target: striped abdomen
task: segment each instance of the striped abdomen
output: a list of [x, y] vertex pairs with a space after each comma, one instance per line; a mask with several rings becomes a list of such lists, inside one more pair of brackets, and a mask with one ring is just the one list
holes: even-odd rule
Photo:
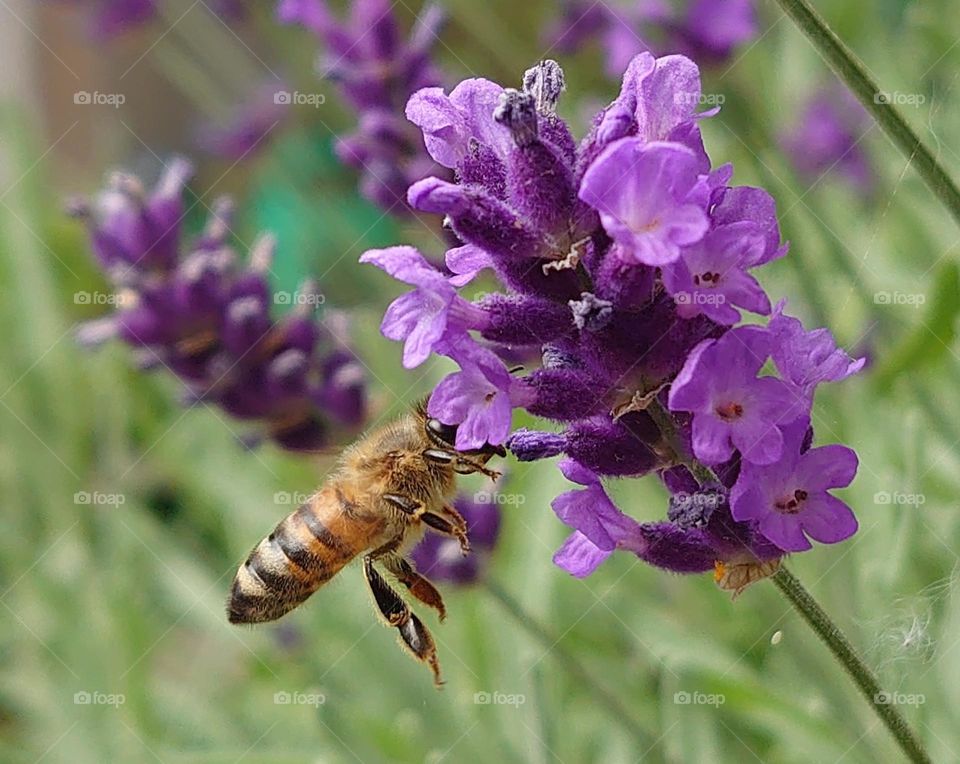
[[235, 577], [228, 606], [228, 618], [233, 623], [254, 623], [274, 620], [298, 606], [366, 548], [379, 530], [379, 524], [370, 518], [357, 518], [354, 506], [342, 493], [338, 485], [328, 485], [279, 523], [271, 534], [255, 547]]

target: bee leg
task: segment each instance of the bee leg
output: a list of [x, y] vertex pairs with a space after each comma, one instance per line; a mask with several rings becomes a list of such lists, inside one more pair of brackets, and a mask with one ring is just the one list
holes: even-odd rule
[[424, 509], [422, 502], [397, 494], [388, 493], [383, 495], [383, 499], [398, 509], [405, 513], [414, 517], [418, 517], [423, 513]]
[[440, 687], [443, 683], [441, 677], [439, 663], [433, 638], [425, 626], [375, 568], [372, 555], [366, 555], [363, 561], [364, 574], [379, 611], [388, 624], [398, 630], [403, 645], [416, 659], [427, 664], [433, 673], [435, 687]]
[[425, 459], [442, 464], [453, 465], [454, 470], [459, 474], [470, 474], [479, 472], [495, 481], [500, 478], [501, 473], [487, 468], [481, 464], [460, 453], [431, 448], [421, 453]]
[[456, 461], [457, 457], [457, 453], [439, 449], [432, 448], [425, 450], [422, 454], [423, 458], [427, 460], [442, 464], [450, 464]]
[[397, 579], [401, 583], [406, 586], [411, 595], [427, 605], [437, 610], [439, 614], [439, 619], [442, 623], [446, 616], [445, 606], [440, 593], [429, 580], [416, 571], [409, 561], [399, 555], [391, 554], [384, 558], [384, 565]]
[[453, 523], [440, 515], [427, 511], [422, 502], [401, 495], [388, 493], [383, 496], [384, 500], [409, 515], [412, 519], [421, 521], [444, 534], [454, 537], [459, 541], [462, 553], [465, 555], [470, 551], [470, 547], [462, 517], [460, 517], [460, 522]]
[[467, 531], [467, 525], [466, 521], [460, 513], [452, 505], [444, 505], [442, 508], [442, 513], [452, 520], [455, 525], [465, 532]]
[[430, 527], [446, 535], [454, 537], [458, 540], [462, 554], [465, 555], [469, 553], [470, 547], [465, 528], [451, 522], [440, 515], [431, 512], [427, 512], [421, 515], [420, 519]]

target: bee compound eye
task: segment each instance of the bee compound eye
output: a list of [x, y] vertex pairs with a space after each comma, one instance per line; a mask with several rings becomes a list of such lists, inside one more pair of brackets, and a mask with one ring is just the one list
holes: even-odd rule
[[435, 418], [430, 418], [427, 423], [427, 427], [430, 432], [445, 443], [451, 446], [455, 443], [457, 432], [457, 426], [446, 424]]

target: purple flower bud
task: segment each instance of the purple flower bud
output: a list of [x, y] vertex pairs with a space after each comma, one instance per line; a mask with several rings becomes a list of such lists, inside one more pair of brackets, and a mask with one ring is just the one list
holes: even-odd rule
[[179, 236], [179, 225], [183, 216], [182, 193], [193, 172], [192, 167], [186, 160], [177, 158], [170, 162], [152, 192], [148, 195], [137, 177], [121, 173], [112, 173], [108, 181], [108, 187], [98, 195], [93, 205], [75, 202], [71, 204], [71, 214], [87, 219], [93, 249], [102, 267], [110, 269], [121, 265], [120, 272], [125, 273], [132, 269], [171, 268], [176, 260], [176, 246]]
[[314, 393], [313, 398], [317, 404], [328, 411], [335, 420], [347, 427], [355, 427], [362, 424], [366, 411], [366, 397], [365, 393], [366, 373], [354, 355], [343, 348], [332, 353], [321, 364], [322, 384], [319, 390]]
[[486, 313], [487, 325], [481, 330], [481, 336], [488, 340], [507, 345], [521, 345], [530, 344], [541, 345], [572, 333], [573, 327], [569, 312], [556, 302], [539, 297], [494, 293], [485, 296], [475, 305]]
[[567, 438], [565, 433], [553, 433], [529, 430], [524, 428], [514, 432], [507, 441], [506, 446], [519, 461], [533, 461], [563, 454], [566, 448]]
[[530, 461], [565, 454], [599, 475], [616, 476], [637, 476], [647, 473], [657, 466], [658, 456], [653, 447], [660, 438], [660, 433], [646, 414], [633, 412], [615, 421], [606, 416], [597, 416], [576, 422], [564, 433], [560, 434], [523, 430], [514, 433], [506, 445], [520, 461]]
[[532, 95], [538, 112], [545, 115], [555, 113], [557, 104], [562, 93], [566, 88], [565, 77], [562, 69], [556, 61], [548, 59], [525, 71], [523, 78], [523, 90]]
[[530, 144], [538, 139], [538, 124], [536, 100], [532, 94], [511, 89], [506, 89], [501, 93], [499, 103], [493, 113], [494, 120], [508, 129], [516, 145], [521, 148]]
[[526, 409], [535, 415], [560, 421], [572, 421], [611, 410], [607, 382], [584, 368], [545, 368], [536, 370], [522, 381], [532, 392], [532, 401]]

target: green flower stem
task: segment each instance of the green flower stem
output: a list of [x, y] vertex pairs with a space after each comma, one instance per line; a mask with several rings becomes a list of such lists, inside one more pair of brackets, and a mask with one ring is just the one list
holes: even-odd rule
[[628, 732], [632, 734], [645, 750], [650, 744], [650, 735], [635, 718], [627, 706], [614, 694], [596, 679], [592, 673], [542, 624], [534, 618], [505, 590], [496, 583], [485, 579], [483, 587], [501, 607], [509, 613], [520, 626], [557, 657], [559, 664], [579, 683], [590, 690], [596, 698]]
[[[775, 584], [821, 639], [852, 678], [875, 712], [888, 728], [910, 760], [919, 763], [929, 763], [930, 759], [903, 717], [892, 704], [876, 702], [882, 691], [876, 678], [854, 649], [847, 638], [808, 591], [790, 571], [782, 566], [771, 578]], [[647, 411], [655, 421], [677, 462], [688, 467], [701, 485], [710, 482], [716, 482], [717, 478], [711, 469], [695, 460], [685, 456], [677, 425], [671, 414], [655, 397], [647, 407]]]
[[817, 634], [853, 679], [855, 683], [868, 702], [893, 735], [910, 761], [920, 763], [930, 763], [931, 759], [903, 717], [893, 704], [877, 702], [882, 691], [876, 677], [862, 660], [844, 635], [795, 576], [783, 566], [772, 578], [775, 584]]
[[820, 55], [859, 100], [905, 157], [916, 169], [928, 187], [946, 208], [960, 225], [960, 189], [895, 106], [882, 99], [882, 92], [871, 78], [860, 60], [829, 27], [826, 22], [807, 0], [775, 0], [810, 40]]
[[700, 485], [719, 482], [713, 471], [688, 455], [683, 443], [675, 420], [655, 396], [649, 402], [645, 409], [659, 429], [667, 446], [671, 449], [674, 463], [687, 467]]

